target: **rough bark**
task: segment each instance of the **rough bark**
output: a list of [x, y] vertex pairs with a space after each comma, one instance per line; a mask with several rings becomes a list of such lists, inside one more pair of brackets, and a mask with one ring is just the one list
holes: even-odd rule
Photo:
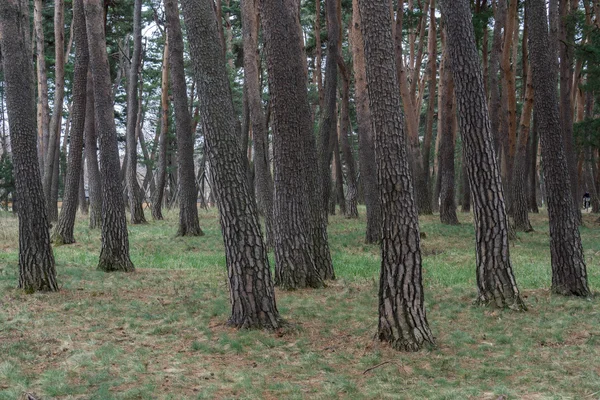
[[[291, 1], [279, 0], [261, 0], [260, 7], [268, 71], [269, 89], [271, 94], [274, 168], [274, 207], [275, 269], [275, 283], [286, 289], [309, 287], [319, 287], [323, 285], [323, 278], [319, 273], [315, 260], [315, 251], [312, 233], [311, 197], [317, 193], [316, 186], [322, 184], [316, 168], [316, 147], [314, 143], [307, 91], [306, 75], [304, 71], [303, 50], [300, 44], [301, 36], [300, 27]], [[323, 209], [322, 198], [317, 197], [321, 210]], [[308, 181], [318, 179], [315, 186]]]
[[535, 213], [539, 213], [537, 195], [537, 179], [538, 175], [537, 170], [537, 160], [539, 144], [538, 125], [536, 113], [534, 110], [533, 115], [533, 125], [530, 131], [531, 136], [529, 141], [527, 153], [528, 171], [528, 207], [530, 212]]
[[36, 41], [37, 81], [38, 95], [37, 112], [38, 134], [38, 154], [40, 169], [43, 177], [45, 161], [45, 153], [48, 147], [49, 124], [48, 88], [45, 55], [45, 42], [43, 24], [43, 0], [34, 0], [34, 26]]
[[199, 223], [197, 204], [197, 189], [195, 179], [195, 172], [193, 156], [194, 146], [191, 118], [188, 107], [187, 87], [185, 78], [184, 63], [184, 46], [178, 9], [176, 0], [165, 0], [164, 4], [167, 21], [167, 32], [169, 44], [169, 60], [172, 90], [175, 95], [173, 101], [176, 125], [177, 141], [179, 200], [179, 223], [178, 236], [203, 236]]
[[494, 26], [491, 52], [489, 66], [490, 107], [490, 115], [491, 129], [493, 137], [495, 154], [499, 152], [500, 139], [500, 118], [501, 100], [499, 76], [500, 64], [500, 58], [502, 51], [502, 32], [506, 19], [507, 1], [495, 1], [494, 20]]
[[377, 186], [377, 174], [374, 149], [372, 125], [367, 86], [364, 47], [361, 29], [361, 23], [357, 0], [353, 0], [353, 7], [351, 39], [355, 85], [355, 99], [358, 137], [359, 165], [361, 180], [365, 199], [366, 211], [366, 228], [365, 243], [378, 243], [380, 236], [381, 218], [379, 198]]
[[336, 132], [337, 134], [330, 139], [333, 147], [333, 163], [332, 161], [333, 178], [332, 182], [334, 183], [335, 190], [331, 197], [330, 204], [330, 214], [335, 216], [335, 207], [338, 203], [340, 207], [340, 212], [343, 216], [347, 214], [347, 205], [345, 199], [343, 183], [343, 172], [339, 145], [341, 133], [340, 130], [342, 124], [338, 123]]
[[134, 270], [134, 266], [129, 257], [129, 244], [125, 210], [122, 194], [123, 190], [119, 178], [119, 156], [112, 98], [112, 91], [109, 66], [103, 24], [103, 6], [101, 0], [83, 0], [84, 6], [94, 93], [95, 118], [100, 147], [100, 175], [102, 187], [102, 244], [99, 261], [98, 269], [106, 272], [119, 271], [130, 272]]
[[265, 218], [266, 243], [269, 248], [274, 247], [273, 230], [273, 181], [269, 159], [269, 149], [267, 123], [261, 99], [260, 64], [260, 59], [258, 51], [259, 28], [258, 13], [258, 0], [242, 0], [242, 19], [244, 54], [244, 77], [247, 88], [248, 101], [253, 137], [255, 178], [258, 204]]
[[386, 2], [375, 2], [359, 0], [358, 4], [361, 18], [361, 29], [364, 41], [369, 100], [374, 128], [378, 187], [381, 200], [382, 221], [381, 238], [381, 267], [379, 293], [378, 339], [389, 342], [397, 350], [417, 351], [427, 343], [434, 344], [434, 339], [426, 318], [422, 281], [420, 239], [417, 210], [413, 196], [412, 179], [408, 162], [404, 127], [394, 55], [389, 6]]
[[163, 56], [161, 94], [161, 120], [159, 141], [158, 148], [158, 164], [156, 172], [156, 186], [152, 196], [151, 212], [154, 220], [163, 220], [162, 208], [165, 191], [166, 181], [167, 157], [168, 134], [169, 124], [168, 126], [169, 112], [168, 85], [169, 77], [169, 49], [168, 38], [165, 42], [165, 46]]
[[558, 98], [556, 84], [556, 70], [549, 68], [553, 63], [548, 34], [545, 0], [528, 0], [526, 4], [529, 18], [529, 46], [534, 92], [534, 101], [541, 143], [544, 179], [550, 227], [550, 238], [552, 273], [552, 291], [564, 295], [588, 296], [590, 293], [587, 282], [587, 275], [577, 218], [573, 205], [573, 200], [570, 194], [571, 186], [568, 163], [566, 158], [559, 114]]
[[275, 301], [275, 295], [267, 255], [267, 249], [263, 241], [255, 202], [251, 198], [242, 154], [239, 150], [239, 137], [226, 67], [220, 43], [212, 0], [182, 0], [182, 6], [190, 44], [191, 56], [194, 67], [200, 102], [200, 112], [204, 127], [206, 148], [218, 207], [226, 254], [232, 314], [228, 321], [230, 325], [241, 328], [258, 328], [277, 329], [281, 323]]
[[471, 210], [471, 191], [468, 178], [468, 169], [465, 149], [463, 146], [462, 155], [461, 180], [462, 196], [461, 207], [461, 211], [464, 213], [469, 213]]
[[37, 136], [36, 115], [36, 105], [35, 101], [29, 27], [29, 2], [24, 0], [7, 0], [0, 3], [0, 44], [2, 55], [7, 107], [16, 189], [16, 196], [19, 206], [19, 287], [27, 292], [44, 291], [58, 291], [54, 258], [50, 243], [49, 224], [45, 205], [36, 147]]
[[73, 233], [76, 213], [79, 201], [79, 190], [82, 171], [82, 160], [86, 107], [87, 76], [89, 60], [88, 47], [82, 0], [74, 0], [73, 7], [73, 21], [76, 50], [75, 57], [73, 85], [73, 103], [71, 115], [72, 125], [70, 138], [67, 175], [65, 180], [63, 201], [57, 225], [50, 240], [55, 244], [71, 244], [75, 242]]
[[127, 115], [126, 138], [127, 161], [126, 168], [126, 180], [131, 224], [139, 224], [146, 223], [142, 203], [142, 198], [139, 185], [137, 178], [137, 139], [136, 135], [138, 114], [138, 83], [139, 79], [142, 54], [141, 14], [142, 4], [142, 0], [135, 0], [133, 10], [133, 52], [127, 78]]
[[454, 84], [452, 76], [452, 69], [448, 59], [448, 49], [444, 51], [445, 62], [444, 73], [442, 77], [444, 81], [443, 86], [443, 90], [440, 94], [442, 98], [441, 120], [442, 124], [441, 135], [438, 156], [439, 173], [441, 177], [440, 184], [440, 220], [442, 224], [453, 225], [459, 224], [456, 212], [455, 191], [455, 140], [456, 134], [454, 121], [456, 112], [454, 102]]
[[484, 89], [482, 72], [475, 41], [468, 0], [453, 1], [441, 0], [442, 15], [446, 22], [450, 60], [455, 84], [455, 92], [460, 118], [460, 129], [468, 163], [469, 181], [471, 187], [476, 235], [478, 303], [483, 304], [490, 303], [498, 307], [509, 307], [513, 309], [521, 310], [525, 308], [520, 296], [512, 269], [509, 252], [509, 230], [499, 169], [494, 149], [489, 114]]
[[341, 75], [341, 102], [340, 125], [339, 141], [342, 149], [343, 161], [346, 166], [346, 187], [347, 185], [345, 200], [346, 209], [344, 214], [348, 218], [358, 218], [357, 197], [357, 187], [356, 168], [349, 135], [351, 135], [352, 128], [349, 114], [350, 104], [350, 80], [349, 73], [344, 63], [343, 59], [339, 57], [340, 64], [339, 64]]
[[[79, 209], [82, 215], [89, 215], [89, 205], [87, 197], [86, 199], [85, 182], [85, 167], [84, 169], [85, 161], [85, 151], [82, 151], [82, 156], [80, 178], [78, 192], [79, 201], [78, 201]], [[86, 84], [86, 90], [87, 88], [87, 82]]]
[[92, 76], [89, 68], [87, 77], [86, 98], [85, 135], [85, 142], [86, 162], [88, 174], [88, 187], [90, 207], [89, 218], [89, 225], [90, 229], [96, 229], [101, 227], [102, 221], [102, 187], [98, 162], [98, 150], [95, 117], [95, 107]]

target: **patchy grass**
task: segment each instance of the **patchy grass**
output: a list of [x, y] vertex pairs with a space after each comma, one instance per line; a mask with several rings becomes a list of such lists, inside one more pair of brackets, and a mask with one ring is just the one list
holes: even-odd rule
[[[100, 245], [99, 232], [88, 230], [85, 220], [77, 220], [76, 244], [54, 248], [61, 289], [60, 293], [28, 295], [15, 289], [17, 278], [17, 220], [0, 213], [0, 399], [20, 399], [27, 391], [45, 399], [87, 399], [322, 398], [535, 399], [600, 398], [600, 300], [596, 299], [570, 299], [549, 294], [551, 284], [547, 217], [533, 215], [534, 233], [520, 235], [510, 249], [515, 273], [530, 311], [520, 313], [475, 307], [475, 259], [472, 217], [460, 214], [461, 226], [442, 226], [436, 217], [422, 217], [425, 289], [427, 314], [439, 346], [416, 353], [399, 353], [373, 339], [377, 321], [378, 247], [363, 244], [364, 214], [358, 222], [332, 216], [329, 232], [333, 259], [339, 279], [324, 289], [276, 293], [280, 313], [291, 325], [277, 332], [237, 331], [224, 326], [229, 310], [224, 254], [216, 211], [201, 212], [201, 223], [206, 235], [200, 238], [175, 238], [176, 213], [167, 214], [167, 220], [129, 228], [132, 258], [138, 270], [131, 274], [106, 274], [95, 270]], [[591, 288], [600, 288], [600, 230], [593, 216], [585, 215], [587, 227], [581, 228]]]

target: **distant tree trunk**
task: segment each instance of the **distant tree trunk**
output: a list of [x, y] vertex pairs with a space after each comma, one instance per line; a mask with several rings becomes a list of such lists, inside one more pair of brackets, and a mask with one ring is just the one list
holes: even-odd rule
[[315, 20], [314, 25], [315, 47], [315, 71], [316, 79], [319, 101], [319, 109], [321, 113], [324, 105], [324, 97], [322, 79], [322, 53], [321, 30], [321, 0], [315, 0]]
[[468, 178], [468, 168], [467, 163], [466, 152], [463, 144], [462, 155], [461, 182], [462, 182], [462, 193], [461, 211], [464, 213], [469, 213], [471, 210], [471, 191]]
[[534, 109], [533, 116], [533, 126], [530, 132], [531, 137], [530, 138], [527, 152], [528, 168], [528, 203], [529, 211], [533, 213], [539, 213], [537, 195], [537, 159], [539, 143], [538, 126], [537, 117]]
[[79, 199], [79, 189], [82, 173], [82, 158], [86, 109], [87, 81], [89, 58], [85, 19], [82, 0], [73, 0], [73, 19], [76, 48], [73, 84], [72, 126], [70, 139], [68, 167], [64, 188], [63, 202], [57, 225], [50, 240], [55, 244], [71, 244], [75, 242], [73, 233], [75, 220]]
[[270, 167], [268, 135], [266, 118], [263, 108], [261, 96], [260, 58], [258, 52], [259, 29], [258, 12], [258, 0], [242, 0], [242, 18], [244, 49], [244, 76], [247, 87], [248, 102], [253, 135], [254, 157], [254, 163], [257, 197], [259, 207], [264, 215], [265, 219], [266, 243], [269, 248], [273, 248], [274, 244], [273, 231], [273, 180]]
[[352, 132], [351, 122], [349, 114], [350, 104], [350, 80], [349, 73], [342, 58], [338, 56], [340, 70], [342, 79], [341, 82], [341, 112], [340, 135], [339, 135], [344, 162], [346, 166], [346, 174], [347, 194], [345, 200], [346, 206], [346, 210], [345, 214], [347, 218], [358, 218], [357, 197], [357, 184], [355, 163], [349, 136]]
[[[331, 206], [330, 214], [335, 216], [335, 208], [336, 202], [340, 207], [340, 213], [347, 216], [347, 205], [345, 199], [343, 181], [343, 177], [342, 164], [340, 155], [339, 140], [340, 135], [336, 135], [331, 138], [331, 140], [333, 147], [333, 161], [332, 165], [334, 173], [333, 181], [335, 185], [335, 193], [332, 193], [332, 201], [330, 201], [330, 208]], [[342, 124], [336, 124], [339, 129]]]
[[[564, 149], [568, 168], [573, 206], [577, 223], [581, 224], [582, 220], [580, 203], [578, 171], [577, 166], [577, 157], [575, 149], [573, 134], [572, 84], [573, 76], [573, 51], [574, 45], [575, 25], [572, 21], [573, 10], [569, 10], [569, 5], [567, 0], [559, 0], [559, 17], [558, 47], [560, 63], [560, 120], [565, 144]], [[575, 7], [580, 3], [573, 0]]]
[[[315, 251], [311, 229], [312, 223], [311, 201], [310, 196], [320, 192], [308, 181], [317, 179], [317, 185], [322, 185], [319, 169], [314, 167], [316, 147], [312, 138], [313, 131], [308, 100], [306, 76], [304, 69], [303, 50], [300, 44], [301, 34], [295, 11], [290, 1], [260, 0], [260, 5], [272, 107], [273, 150], [274, 160], [274, 229], [276, 266], [275, 271], [275, 283], [286, 289], [293, 289], [307, 287], [320, 287], [324, 284], [315, 261]], [[321, 211], [326, 205], [319, 196], [318, 201]]]
[[426, 343], [435, 343], [426, 318], [422, 281], [420, 239], [417, 210], [413, 196], [412, 178], [408, 161], [403, 118], [399, 93], [399, 85], [395, 65], [389, 7], [388, 3], [359, 0], [358, 4], [361, 18], [361, 30], [364, 38], [369, 99], [373, 119], [379, 195], [381, 199], [382, 218], [381, 259], [378, 336], [380, 340], [388, 342], [398, 350], [417, 351]]
[[169, 99], [168, 98], [169, 64], [168, 49], [169, 45], [168, 38], [165, 42], [163, 57], [161, 96], [161, 117], [160, 134], [158, 148], [158, 166], [156, 172], [156, 187], [152, 197], [151, 212], [154, 220], [162, 220], [162, 205], [164, 196], [166, 181], [167, 152], [168, 140]]
[[438, 157], [439, 173], [441, 177], [440, 186], [440, 219], [443, 224], [452, 225], [457, 225], [459, 224], [456, 212], [455, 191], [455, 140], [456, 134], [454, 121], [456, 112], [454, 102], [454, 84], [452, 76], [452, 69], [448, 57], [449, 57], [447, 48], [444, 52], [445, 62], [444, 73], [441, 79], [443, 79], [443, 90], [440, 94], [442, 97], [442, 109], [437, 112], [441, 112], [442, 131], [440, 141]]
[[98, 150], [95, 119], [95, 106], [91, 68], [89, 68], [87, 77], [86, 100], [85, 133], [85, 143], [86, 159], [88, 174], [88, 192], [90, 204], [89, 223], [90, 229], [96, 229], [102, 227], [102, 186], [98, 161]]
[[341, 37], [340, 10], [339, 0], [325, 0], [327, 23], [327, 54], [325, 72], [324, 102], [319, 125], [319, 178], [321, 186], [322, 204], [322, 209], [326, 216], [330, 192], [332, 151], [333, 149], [330, 140], [332, 136], [332, 132], [336, 130], [337, 117], [335, 112], [336, 108], [337, 94], [337, 59], [339, 55], [339, 46]]
[[48, 87], [45, 56], [45, 42], [43, 24], [43, 0], [34, 0], [34, 25], [36, 41], [37, 80], [38, 94], [37, 112], [38, 134], [38, 154], [40, 169], [43, 177], [45, 162], [45, 155], [48, 146], [49, 130], [49, 116], [48, 93]]
[[16, 196], [19, 206], [19, 288], [27, 292], [44, 291], [58, 291], [54, 258], [50, 243], [49, 224], [45, 205], [36, 147], [36, 108], [34, 90], [29, 24], [29, 2], [24, 0], [0, 1], [0, 44], [2, 55], [8, 117], [10, 132], [12, 156], [16, 186]]
[[483, 77], [475, 40], [469, 3], [467, 0], [452, 1], [441, 0], [442, 15], [446, 23], [449, 58], [454, 78], [455, 92], [460, 118], [460, 129], [468, 163], [470, 187], [471, 187], [476, 235], [478, 302], [483, 304], [492, 303], [498, 307], [509, 307], [520, 311], [526, 307], [520, 297], [510, 261], [508, 236], [509, 232], [499, 168], [494, 150], [490, 122], [483, 83]]
[[490, 108], [489, 106], [491, 130], [493, 136], [494, 148], [496, 156], [500, 149], [500, 120], [501, 100], [499, 76], [500, 64], [500, 57], [502, 53], [502, 42], [503, 38], [502, 31], [506, 21], [507, 1], [495, 1], [494, 22], [494, 26], [492, 44], [489, 66]]
[[361, 23], [357, 0], [353, 0], [353, 9], [351, 39], [355, 85], [355, 99], [358, 136], [359, 164], [360, 173], [365, 199], [367, 224], [365, 238], [365, 243], [378, 243], [380, 239], [381, 215], [377, 183], [377, 173], [375, 159], [372, 125], [366, 77], [364, 46], [361, 29]]
[[177, 0], [165, 0], [164, 4], [167, 21], [167, 34], [169, 38], [169, 60], [172, 90], [175, 95], [173, 101], [176, 121], [179, 186], [179, 223], [178, 236], [203, 236], [199, 223], [197, 204], [197, 191], [193, 156], [194, 148], [191, 118], [188, 107], [188, 101], [184, 67], [184, 46], [177, 4]]
[[125, 210], [122, 194], [122, 186], [118, 177], [119, 169], [119, 157], [111, 86], [110, 73], [103, 24], [103, 8], [101, 0], [84, 0], [87, 33], [89, 46], [90, 64], [92, 72], [95, 105], [95, 117], [98, 135], [100, 140], [100, 174], [102, 185], [102, 244], [98, 269], [106, 272], [117, 271], [124, 271], [129, 272], [134, 270], [134, 266], [129, 257], [129, 244]]
[[[56, 0], [54, 9], [55, 57], [55, 84], [53, 113], [50, 121], [48, 147], [45, 155], [44, 178], [43, 184], [49, 221], [53, 222], [58, 220], [57, 196], [58, 192], [57, 188], [58, 180], [54, 175], [57, 174], [57, 162], [59, 158], [59, 150], [64, 92], [64, 67], [65, 63], [64, 44], [64, 0]], [[53, 188], [55, 188], [56, 196], [54, 196]]]
[[228, 324], [240, 328], [256, 328], [277, 329], [281, 323], [275, 301], [275, 295], [267, 255], [267, 249], [263, 242], [256, 205], [251, 197], [247, 179], [239, 179], [247, 175], [239, 148], [239, 137], [226, 67], [219, 39], [212, 0], [183, 0], [182, 5], [189, 38], [192, 61], [194, 65], [200, 103], [200, 109], [205, 135], [205, 142], [219, 210], [227, 263], [232, 313]]
[[569, 168], [564, 149], [564, 137], [562, 136], [556, 85], [556, 72], [553, 68], [552, 53], [549, 43], [545, 0], [528, 0], [526, 4], [529, 20], [529, 45], [534, 91], [534, 105], [537, 115], [536, 123], [540, 132], [544, 177], [550, 225], [550, 238], [552, 273], [552, 291], [564, 295], [589, 296], [586, 268], [576, 214], [574, 210], [572, 197], [570, 196], [571, 184], [569, 177]]
[[[85, 171], [84, 167], [85, 161], [85, 152], [83, 149], [82, 154], [81, 168], [78, 192], [79, 201], [78, 202], [79, 208], [82, 215], [88, 215], [89, 211], [89, 205], [88, 201], [86, 197], [85, 184]], [[86, 81], [87, 79], [87, 70], [86, 72]], [[86, 92], [87, 90], [87, 82], [86, 84]], [[87, 109], [87, 104], [86, 107]]]
[[142, 54], [141, 14], [142, 0], [135, 0], [133, 10], [133, 52], [128, 72], [127, 87], [127, 118], [126, 135], [127, 147], [126, 182], [128, 193], [130, 220], [130, 224], [141, 224], [146, 222], [142, 205], [142, 198], [139, 185], [137, 178], [137, 139], [136, 135], [138, 118], [138, 84]]

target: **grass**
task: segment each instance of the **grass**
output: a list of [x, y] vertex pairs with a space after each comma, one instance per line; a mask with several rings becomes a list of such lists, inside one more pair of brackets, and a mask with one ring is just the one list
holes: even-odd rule
[[[76, 244], [54, 248], [61, 287], [60, 293], [28, 295], [17, 289], [17, 222], [10, 215], [0, 213], [0, 399], [21, 399], [27, 391], [45, 399], [252, 399], [350, 398], [355, 399], [415, 398], [440, 399], [600, 399], [600, 300], [567, 298], [549, 294], [551, 280], [547, 216], [532, 216], [535, 233], [521, 234], [510, 248], [516, 278], [530, 311], [519, 313], [472, 306], [475, 295], [475, 256], [472, 217], [462, 214], [460, 226], [442, 226], [436, 216], [421, 218], [421, 228], [428, 236], [422, 240], [427, 313], [438, 347], [411, 354], [397, 352], [373, 339], [377, 323], [378, 247], [363, 244], [364, 214], [356, 221], [332, 216], [329, 229], [330, 245], [338, 279], [322, 290], [276, 291], [278, 308], [291, 327], [275, 332], [237, 331], [224, 326], [229, 310], [224, 253], [216, 211], [200, 212], [204, 238], [175, 238], [177, 214], [167, 213], [167, 220], [130, 228], [131, 257], [138, 270], [132, 274], [106, 274], [95, 270], [100, 246], [99, 232], [89, 230], [84, 220], [77, 220]], [[600, 230], [593, 217], [585, 214], [586, 226], [581, 229], [591, 289], [600, 288]]]

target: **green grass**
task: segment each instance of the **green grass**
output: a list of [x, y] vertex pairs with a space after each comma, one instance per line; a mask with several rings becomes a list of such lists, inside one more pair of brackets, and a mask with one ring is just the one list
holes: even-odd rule
[[[358, 221], [332, 216], [329, 228], [330, 245], [338, 279], [323, 289], [276, 293], [279, 310], [290, 326], [277, 332], [238, 331], [225, 327], [229, 307], [223, 246], [216, 211], [200, 212], [204, 238], [175, 238], [177, 216], [169, 212], [165, 221], [130, 227], [131, 257], [138, 270], [132, 274], [107, 274], [95, 271], [100, 245], [99, 231], [90, 231], [83, 219], [76, 223], [76, 244], [54, 248], [61, 289], [60, 293], [28, 295], [17, 289], [17, 222], [12, 216], [0, 213], [0, 399], [20, 399], [26, 391], [47, 399], [256, 399], [404, 398], [409, 399], [595, 399], [600, 398], [600, 300], [578, 299], [550, 295], [551, 278], [547, 216], [532, 216], [535, 232], [520, 235], [510, 248], [517, 281], [530, 310], [520, 313], [472, 306], [476, 294], [474, 236], [471, 216], [462, 214], [460, 226], [442, 226], [436, 216], [421, 218], [421, 229], [427, 236], [422, 242], [427, 314], [438, 345], [413, 354], [400, 353], [373, 339], [377, 322], [379, 247], [364, 244], [364, 208]], [[586, 215], [586, 226], [581, 229], [591, 289], [600, 288], [600, 230], [594, 216]]]

